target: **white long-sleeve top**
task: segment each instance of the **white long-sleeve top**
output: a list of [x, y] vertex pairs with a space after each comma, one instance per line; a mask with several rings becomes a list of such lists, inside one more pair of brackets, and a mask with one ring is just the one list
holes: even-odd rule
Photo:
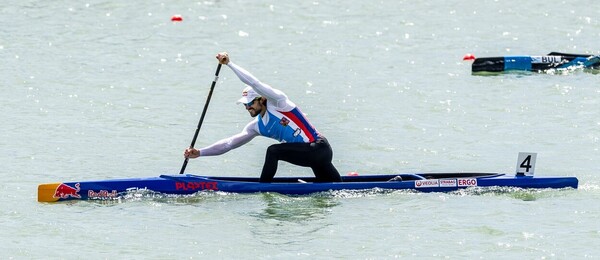
[[314, 142], [320, 135], [294, 103], [282, 91], [275, 89], [259, 80], [250, 73], [241, 67], [231, 62], [227, 64], [242, 82], [252, 87], [258, 94], [267, 99], [267, 110], [264, 116], [259, 115], [246, 125], [240, 133], [218, 141], [206, 147], [200, 149], [200, 156], [208, 156], [219, 155], [241, 146], [247, 143], [255, 137], [260, 135], [278, 140], [283, 143], [288, 142], [303, 142], [307, 143]]

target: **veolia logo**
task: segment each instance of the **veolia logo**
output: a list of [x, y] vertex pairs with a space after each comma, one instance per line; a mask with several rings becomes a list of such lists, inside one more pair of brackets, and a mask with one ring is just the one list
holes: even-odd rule
[[416, 181], [415, 182], [415, 187], [419, 188], [430, 187], [439, 187], [439, 180], [418, 180]]

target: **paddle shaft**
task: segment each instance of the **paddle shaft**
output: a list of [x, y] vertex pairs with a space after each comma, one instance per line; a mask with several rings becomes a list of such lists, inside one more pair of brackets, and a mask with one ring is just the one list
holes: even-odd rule
[[[210, 100], [217, 81], [218, 77], [222, 64], [218, 64], [215, 74], [215, 78], [213, 81], [204, 106], [198, 125], [191, 143], [190, 147], [193, 148], [195, 145], [195, 143], [199, 134], [200, 129], [205, 117]], [[188, 163], [189, 159], [190, 158], [185, 158], [182, 167], [180, 171], [180, 175], [184, 173]]]

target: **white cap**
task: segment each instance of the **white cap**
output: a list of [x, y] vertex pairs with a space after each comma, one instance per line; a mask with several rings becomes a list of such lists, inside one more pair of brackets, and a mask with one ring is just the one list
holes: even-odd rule
[[251, 102], [255, 100], [256, 98], [261, 97], [252, 87], [248, 86], [242, 92], [242, 98], [238, 99], [236, 103], [239, 104], [246, 104]]

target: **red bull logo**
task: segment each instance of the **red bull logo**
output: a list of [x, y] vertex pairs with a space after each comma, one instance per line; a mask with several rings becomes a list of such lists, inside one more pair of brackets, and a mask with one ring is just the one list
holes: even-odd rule
[[69, 197], [76, 198], [81, 198], [81, 197], [78, 193], [80, 190], [80, 184], [78, 183], [74, 184], [75, 188], [70, 186], [63, 183], [61, 183], [56, 189], [53, 196], [54, 198], [58, 198], [65, 199]]

